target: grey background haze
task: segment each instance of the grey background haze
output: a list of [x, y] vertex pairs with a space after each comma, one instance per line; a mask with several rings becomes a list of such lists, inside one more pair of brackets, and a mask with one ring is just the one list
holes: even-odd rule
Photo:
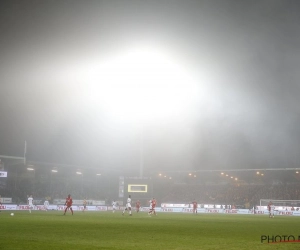
[[[163, 1], [79, 1], [73, 0], [53, 1], [0, 1], [0, 154], [23, 156], [24, 140], [28, 140], [27, 158], [33, 161], [55, 162], [78, 165], [138, 171], [140, 156], [140, 130], [138, 124], [113, 122], [108, 119], [101, 106], [95, 101], [82, 94], [91, 88], [88, 81], [77, 79], [76, 65], [89, 65], [90, 60], [106, 58], [115, 53], [139, 44], [158, 46], [165, 49], [193, 75], [199, 90], [199, 99], [193, 108], [196, 112], [188, 118], [145, 124], [143, 129], [145, 172], [159, 170], [235, 169], [248, 168], [281, 168], [300, 167], [300, 83], [300, 1], [277, 0], [245, 1], [222, 0], [182, 1], [173, 0]], [[66, 69], [70, 69], [72, 78], [60, 78]]]

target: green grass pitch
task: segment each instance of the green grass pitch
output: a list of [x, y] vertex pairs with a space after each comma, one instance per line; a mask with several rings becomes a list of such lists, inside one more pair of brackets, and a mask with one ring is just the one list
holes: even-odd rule
[[65, 217], [62, 211], [33, 211], [30, 215], [29, 211], [14, 211], [15, 216], [10, 216], [11, 211], [1, 211], [0, 216], [0, 230], [1, 234], [0, 249], [28, 249], [61, 249], [65, 250], [92, 249], [165, 249], [180, 250], [203, 249], [300, 249], [300, 243], [285, 243], [273, 244], [261, 243], [261, 235], [292, 235], [296, 237], [300, 234], [300, 217], [279, 216], [271, 219], [264, 215], [193, 214], [173, 213], [160, 213], [156, 216], [148, 216], [146, 212], [134, 213], [132, 217], [127, 214], [122, 216], [121, 212], [75, 212], [73, 217], [69, 211]]

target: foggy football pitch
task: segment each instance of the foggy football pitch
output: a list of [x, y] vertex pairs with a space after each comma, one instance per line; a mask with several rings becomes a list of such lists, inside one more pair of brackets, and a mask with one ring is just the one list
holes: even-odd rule
[[74, 217], [69, 213], [64, 217], [61, 211], [33, 211], [30, 215], [29, 211], [14, 211], [15, 216], [10, 216], [11, 211], [1, 211], [0, 216], [0, 228], [1, 236], [0, 249], [71, 249], [75, 250], [80, 249], [198, 249], [300, 249], [300, 243], [285, 243], [273, 244], [261, 243], [261, 235], [292, 235], [298, 238], [300, 234], [300, 217], [278, 216], [271, 220], [265, 215], [243, 215], [209, 214], [158, 213], [158, 216], [148, 216], [146, 212], [134, 213], [132, 217], [126, 214], [122, 217], [121, 212], [74, 212]]

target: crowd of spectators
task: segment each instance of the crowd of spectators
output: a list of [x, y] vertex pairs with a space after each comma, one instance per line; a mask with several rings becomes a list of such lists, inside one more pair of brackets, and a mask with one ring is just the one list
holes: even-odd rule
[[[300, 182], [293, 183], [259, 184], [225, 184], [221, 183], [217, 184], [175, 184], [170, 183], [166, 186], [156, 185], [158, 184], [153, 182], [153, 187], [150, 195], [155, 197], [159, 203], [190, 203], [194, 200], [201, 204], [212, 204], [241, 206], [247, 208], [259, 205], [260, 199], [281, 200], [300, 200]], [[26, 178], [25, 174], [24, 178], [18, 177], [18, 179], [8, 178], [5, 184], [0, 190], [1, 197], [12, 197], [14, 203], [20, 204], [26, 202], [27, 196], [31, 194], [36, 198], [48, 198], [50, 202], [54, 199], [63, 199], [71, 192], [73, 199], [109, 200], [108, 201], [118, 198], [119, 184], [116, 176], [114, 182], [112, 178], [105, 177], [96, 179], [87, 179], [76, 177], [68, 178], [62, 177], [52, 178], [52, 181], [47, 178]], [[150, 197], [144, 197], [146, 201]]]
[[[63, 178], [50, 181], [41, 181], [41, 178], [37, 178], [33, 179], [20, 178], [20, 180], [17, 184], [12, 181], [7, 181], [4, 186], [0, 189], [0, 193], [2, 197], [8, 197], [12, 198], [12, 203], [22, 204], [26, 204], [28, 195], [33, 195], [34, 199], [39, 199], [41, 200], [46, 199], [50, 201], [50, 203], [55, 199], [62, 199], [66, 198], [68, 194], [72, 195], [73, 199], [84, 200], [82, 199], [99, 200], [104, 200], [108, 197], [111, 196], [112, 190], [106, 187], [103, 182], [95, 182], [83, 180], [84, 181], [79, 181], [75, 178], [71, 178], [67, 179]], [[115, 187], [117, 193], [117, 187]]]
[[300, 200], [300, 184], [272, 185], [231, 185], [227, 184], [223, 185], [198, 185], [174, 184], [161, 198], [162, 202], [169, 203], [189, 203], [195, 199], [199, 204], [212, 204], [233, 205], [248, 208], [258, 205], [261, 199], [280, 200]]

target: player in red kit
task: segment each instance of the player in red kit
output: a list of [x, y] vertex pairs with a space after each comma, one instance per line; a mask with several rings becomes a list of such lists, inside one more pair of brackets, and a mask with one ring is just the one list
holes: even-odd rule
[[156, 200], [157, 199], [153, 198], [152, 203], [152, 212], [155, 216], [156, 214], [155, 208], [156, 206]]
[[66, 207], [64, 213], [65, 216], [67, 209], [70, 209], [72, 213], [73, 216], [72, 203], [72, 199], [70, 193], [66, 199], [65, 205]]
[[139, 212], [140, 208], [140, 203], [139, 199], [136, 203], [136, 212]]
[[156, 208], [156, 199], [154, 198], [149, 202], [151, 203], [151, 207], [149, 213], [148, 212], [149, 215], [153, 214], [156, 215], [155, 206]]
[[197, 215], [197, 207], [198, 205], [196, 201], [194, 201], [192, 202], [193, 206], [193, 213], [196, 213]]

